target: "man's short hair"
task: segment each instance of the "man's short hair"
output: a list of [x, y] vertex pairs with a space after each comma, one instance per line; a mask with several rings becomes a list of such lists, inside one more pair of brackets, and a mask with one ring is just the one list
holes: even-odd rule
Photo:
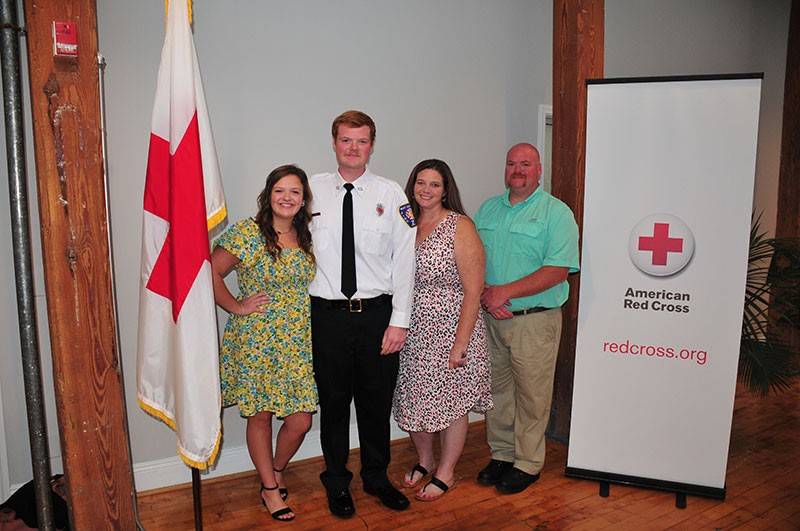
[[337, 137], [339, 125], [343, 125], [354, 128], [368, 126], [370, 133], [370, 141], [374, 143], [376, 132], [376, 127], [374, 122], [370, 116], [360, 111], [354, 110], [349, 110], [344, 112], [335, 118], [332, 124], [331, 132], [334, 139], [338, 138]]

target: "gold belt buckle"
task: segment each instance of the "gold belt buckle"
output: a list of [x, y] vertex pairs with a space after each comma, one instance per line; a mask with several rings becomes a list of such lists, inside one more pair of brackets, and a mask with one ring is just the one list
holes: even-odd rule
[[362, 300], [360, 299], [348, 299], [349, 307], [349, 312], [354, 313], [361, 313], [363, 308], [362, 307]]

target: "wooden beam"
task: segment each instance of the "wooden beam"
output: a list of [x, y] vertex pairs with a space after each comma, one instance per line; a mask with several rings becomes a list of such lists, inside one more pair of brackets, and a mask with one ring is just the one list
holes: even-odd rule
[[[790, 14], [784, 94], [781, 156], [780, 163], [777, 219], [776, 224], [776, 237], [800, 238], [800, 0], [793, 0]], [[777, 319], [784, 311], [784, 298], [792, 296], [779, 292], [774, 293], [769, 315], [773, 322], [772, 333], [792, 347], [794, 351], [800, 352], [800, 328], [791, 326]], [[777, 268], [788, 267], [797, 268], [799, 264], [790, 262], [785, 258], [777, 257], [771, 266]]]
[[793, 0], [790, 18], [784, 92], [782, 136], [776, 232], [776, 237], [800, 237], [800, 1]]
[[[582, 234], [586, 119], [586, 79], [603, 77], [604, 43], [604, 0], [554, 0], [553, 93], [552, 190], [554, 195], [568, 204], [574, 213]], [[579, 275], [571, 275], [569, 301], [564, 305], [563, 326], [555, 379], [552, 413], [549, 434], [559, 440], [566, 441], [569, 433], [574, 365], [579, 283]]]
[[[129, 450], [121, 370], [118, 359], [113, 303], [102, 153], [97, 56], [96, 6], [94, 0], [68, 0], [54, 1], [25, 0], [25, 14], [44, 272], [58, 418], [72, 529], [135, 529], [134, 493]], [[71, 59], [53, 58], [53, 21], [72, 21], [77, 29], [78, 57]]]

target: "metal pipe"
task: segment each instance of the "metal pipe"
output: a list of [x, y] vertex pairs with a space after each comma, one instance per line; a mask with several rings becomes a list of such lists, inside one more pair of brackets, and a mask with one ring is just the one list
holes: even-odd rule
[[37, 517], [39, 529], [53, 530], [52, 490], [50, 484], [50, 465], [37, 329], [36, 311], [33, 284], [32, 251], [28, 205], [25, 145], [21, 87], [19, 38], [22, 31], [18, 24], [17, 7], [15, 0], [0, 0], [0, 39], [5, 127], [13, 249], [19, 328], [34, 484], [36, 497]]

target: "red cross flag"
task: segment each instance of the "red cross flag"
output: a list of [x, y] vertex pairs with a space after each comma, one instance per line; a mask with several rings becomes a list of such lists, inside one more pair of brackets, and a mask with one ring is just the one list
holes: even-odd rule
[[209, 232], [226, 218], [226, 211], [215, 147], [211, 133], [185, 0], [176, 0], [169, 3], [166, 33], [158, 76], [153, 115], [144, 196], [137, 369], [138, 401], [143, 409], [163, 421], [176, 431], [179, 456], [190, 466], [204, 470], [216, 459], [221, 435], [217, 324], [210, 263]]

